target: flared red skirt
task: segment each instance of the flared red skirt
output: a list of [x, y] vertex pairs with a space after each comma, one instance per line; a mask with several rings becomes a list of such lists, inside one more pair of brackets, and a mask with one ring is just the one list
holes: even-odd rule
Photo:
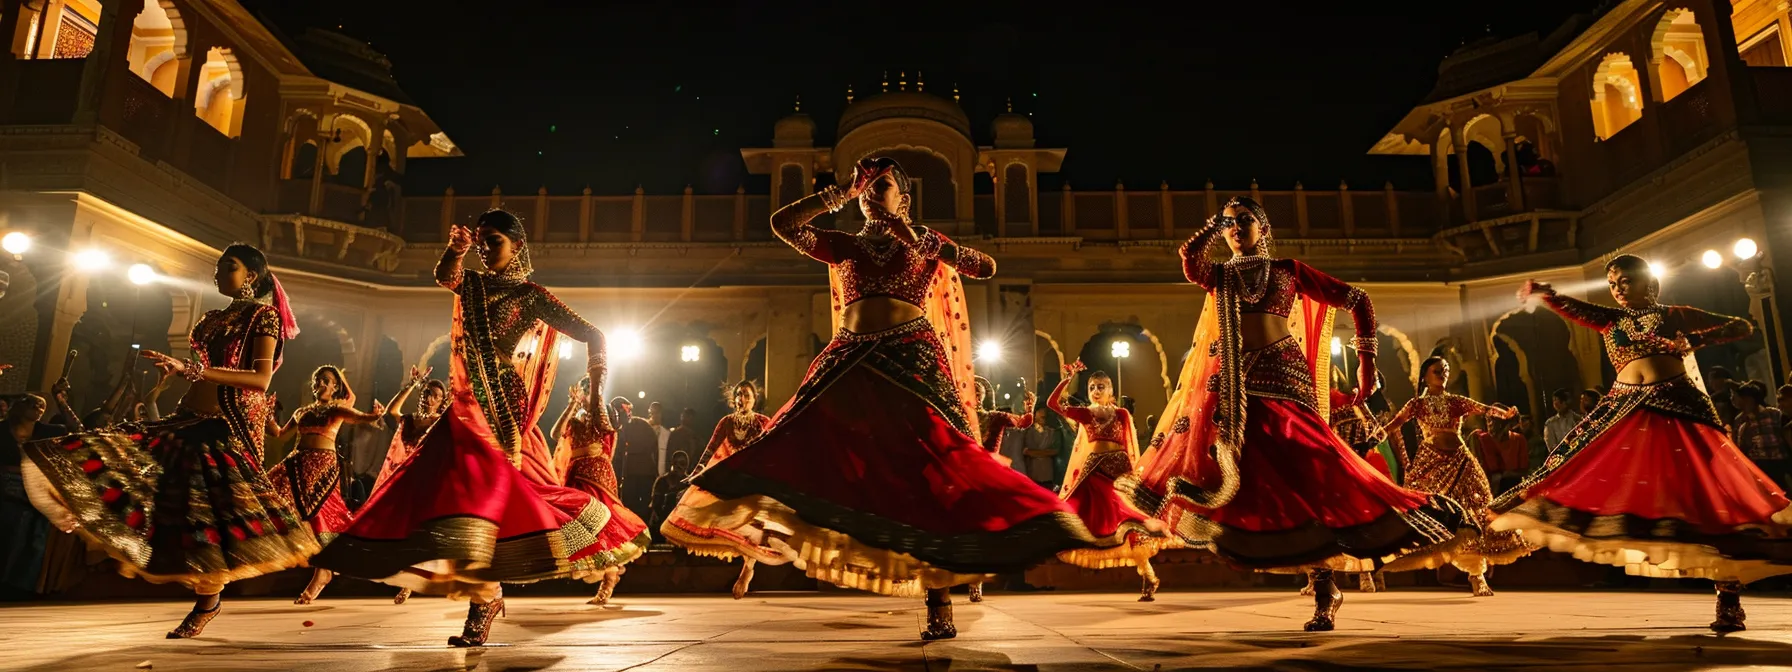
[[795, 562], [811, 576], [841, 586], [885, 594], [913, 594], [924, 588], [982, 581], [987, 574], [1025, 568], [1060, 551], [1092, 545], [1093, 537], [1067, 505], [1022, 474], [997, 462], [978, 444], [952, 387], [941, 344], [924, 320], [917, 321], [868, 336], [843, 332], [821, 353], [795, 397], [776, 416], [770, 429], [756, 441], [708, 468], [694, 480], [707, 494], [692, 491], [663, 529], [673, 541], [698, 549], [723, 549], [770, 562]]

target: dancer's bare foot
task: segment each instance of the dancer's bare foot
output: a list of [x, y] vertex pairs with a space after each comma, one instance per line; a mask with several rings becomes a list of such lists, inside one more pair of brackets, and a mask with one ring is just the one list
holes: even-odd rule
[[733, 599], [738, 600], [742, 599], [748, 594], [754, 573], [755, 560], [746, 559], [743, 564], [742, 570], [733, 585], [732, 590], [732, 595]]

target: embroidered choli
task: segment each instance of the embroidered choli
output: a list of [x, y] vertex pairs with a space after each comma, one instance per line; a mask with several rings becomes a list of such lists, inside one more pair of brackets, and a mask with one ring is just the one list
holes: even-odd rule
[[[236, 300], [227, 307], [206, 312], [189, 333], [189, 345], [193, 354], [208, 367], [247, 370], [254, 369], [252, 340], [265, 336], [275, 338], [274, 363], [276, 370], [280, 364], [282, 348], [280, 315], [274, 307], [249, 300]], [[265, 425], [273, 407], [266, 392], [220, 385], [218, 391], [219, 407], [233, 434], [244, 443], [257, 464], [261, 462]]]
[[840, 274], [841, 288], [840, 305], [845, 306], [869, 297], [886, 296], [917, 305], [924, 305], [936, 268], [944, 262], [964, 276], [979, 279], [992, 277], [996, 270], [994, 260], [981, 252], [958, 245], [944, 235], [925, 227], [916, 227], [918, 243], [911, 245], [894, 238], [878, 239], [869, 236], [819, 228], [805, 222], [780, 228], [779, 218], [774, 217], [774, 233], [787, 244], [811, 258], [834, 266]]
[[1377, 322], [1372, 303], [1364, 291], [1318, 270], [1298, 260], [1261, 257], [1242, 257], [1222, 262], [1209, 261], [1207, 251], [1219, 232], [1218, 227], [1211, 227], [1189, 240], [1180, 248], [1185, 278], [1211, 292], [1218, 291], [1227, 273], [1238, 275], [1245, 290], [1239, 298], [1240, 313], [1268, 313], [1288, 318], [1297, 298], [1303, 295], [1325, 305], [1351, 312], [1357, 334], [1375, 335]]
[[1397, 427], [1409, 420], [1414, 421], [1426, 435], [1440, 434], [1460, 436], [1464, 417], [1483, 414], [1492, 409], [1488, 406], [1470, 398], [1450, 393], [1434, 395], [1428, 394], [1412, 398], [1390, 422], [1389, 427]]
[[1615, 369], [1621, 371], [1631, 362], [1651, 356], [1664, 355], [1682, 357], [1704, 347], [1740, 340], [1752, 334], [1753, 326], [1748, 320], [1709, 312], [1687, 306], [1657, 304], [1646, 309], [1634, 310], [1594, 304], [1556, 293], [1543, 296], [1544, 303], [1564, 317], [1600, 332], [1608, 355]]
[[1120, 407], [1105, 407], [1112, 409], [1111, 415], [1105, 411], [1098, 413], [1096, 407], [1072, 406], [1066, 404], [1068, 385], [1075, 380], [1072, 376], [1061, 381], [1048, 399], [1048, 406], [1055, 412], [1081, 425], [1086, 432], [1086, 439], [1093, 443], [1107, 443], [1125, 446], [1128, 442], [1128, 435], [1133, 432], [1133, 424], [1128, 411]]
[[732, 413], [722, 418], [718, 423], [704, 451], [704, 456], [698, 460], [697, 465], [707, 465], [731, 455], [760, 437], [771, 426], [771, 419], [767, 416], [754, 412], [744, 417], [737, 413]]
[[313, 405], [302, 409], [296, 413], [293, 419], [297, 432], [302, 435], [314, 435], [334, 439], [341, 424], [335, 417], [336, 406], [332, 405]]

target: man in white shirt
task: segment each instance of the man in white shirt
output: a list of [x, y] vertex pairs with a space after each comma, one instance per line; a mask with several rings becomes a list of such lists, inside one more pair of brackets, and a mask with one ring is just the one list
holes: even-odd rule
[[657, 468], [659, 476], [667, 473], [668, 465], [667, 460], [668, 456], [667, 451], [671, 430], [663, 425], [662, 406], [659, 401], [651, 402], [648, 408], [648, 422], [653, 429], [657, 438]]
[[1559, 448], [1567, 435], [1585, 416], [1573, 407], [1573, 395], [1566, 389], [1558, 389], [1552, 395], [1551, 402], [1556, 414], [1545, 421], [1544, 430], [1545, 443], [1552, 453]]

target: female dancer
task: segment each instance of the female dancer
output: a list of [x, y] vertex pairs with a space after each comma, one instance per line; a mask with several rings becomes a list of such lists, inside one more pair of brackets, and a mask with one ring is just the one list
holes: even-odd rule
[[[1391, 433], [1410, 420], [1418, 423], [1421, 439], [1405, 484], [1412, 489], [1448, 496], [1468, 510], [1474, 523], [1481, 523], [1491, 518], [1486, 509], [1492, 498], [1489, 482], [1479, 462], [1461, 438], [1462, 419], [1471, 415], [1487, 415], [1504, 420], [1516, 417], [1516, 409], [1494, 409], [1475, 400], [1445, 391], [1450, 375], [1449, 363], [1442, 357], [1432, 356], [1420, 365], [1422, 389], [1420, 395], [1411, 399], [1386, 426]], [[1485, 579], [1490, 565], [1511, 563], [1533, 551], [1515, 531], [1484, 533], [1477, 539], [1461, 547], [1449, 562], [1468, 575], [1473, 597], [1486, 597], [1495, 595]]]
[[[557, 438], [555, 457], [555, 471], [562, 475], [562, 485], [589, 494], [612, 512], [611, 534], [618, 538], [625, 536], [630, 539], [647, 535], [647, 524], [622, 504], [613, 460], [616, 436], [614, 432], [601, 432], [591, 416], [590, 379], [584, 378], [570, 389], [568, 406], [556, 423], [554, 433]], [[625, 569], [619, 564], [603, 569], [600, 588], [588, 604], [603, 606], [607, 603]]]
[[[437, 420], [446, 406], [447, 388], [441, 381], [428, 378], [433, 369], [420, 369], [413, 366], [409, 372], [406, 383], [386, 406], [387, 412], [396, 419], [397, 425], [385, 458], [371, 490], [378, 490], [405, 460], [420, 447], [427, 431]], [[402, 412], [403, 404], [418, 387], [422, 388], [416, 412], [408, 414]], [[401, 588], [394, 598], [394, 604], [404, 604], [413, 593], [410, 588]]]
[[[1342, 597], [1332, 577], [1333, 570], [1368, 572], [1403, 554], [1446, 552], [1464, 511], [1446, 498], [1399, 488], [1373, 469], [1329, 428], [1329, 329], [1333, 307], [1351, 311], [1357, 334], [1375, 334], [1377, 324], [1366, 293], [1295, 260], [1272, 258], [1270, 222], [1260, 205], [1247, 198], [1236, 198], [1181, 248], [1186, 277], [1211, 292], [1211, 308], [1203, 311], [1180, 387], [1163, 414], [1138, 477], [1121, 480], [1140, 509], [1153, 512], [1187, 543], [1208, 547], [1236, 565], [1267, 571], [1306, 571], [1315, 581], [1316, 611], [1305, 630], [1332, 630]], [[1361, 361], [1356, 398], [1360, 402], [1376, 388], [1374, 336], [1352, 339]], [[1208, 262], [1206, 247], [1223, 233], [1233, 257], [1225, 263]]]
[[1132, 473], [1140, 457], [1131, 413], [1116, 405], [1110, 376], [1098, 370], [1088, 380], [1089, 407], [1068, 406], [1070, 386], [1086, 368], [1080, 359], [1064, 367], [1062, 380], [1047, 399], [1048, 407], [1079, 427], [1065, 479], [1059, 493], [1104, 548], [1066, 550], [1057, 555], [1062, 562], [1090, 569], [1135, 566], [1142, 579], [1140, 602], [1153, 602], [1159, 581], [1149, 559], [1159, 551], [1165, 528], [1162, 522], [1137, 509], [1115, 489], [1115, 479]]
[[220, 612], [220, 593], [226, 583], [301, 566], [319, 548], [312, 531], [261, 470], [268, 386], [281, 358], [282, 343], [299, 333], [285, 295], [261, 251], [240, 243], [222, 251], [213, 280], [220, 293], [233, 299], [228, 307], [206, 313], [189, 333], [193, 358], [185, 360], [145, 349], [143, 356], [164, 372], [178, 373], [192, 383], [177, 412], [163, 420], [32, 442], [23, 446], [25, 482], [32, 501], [60, 530], [74, 531], [118, 561], [120, 573], [156, 583], [180, 583], [199, 595], [190, 613], [167, 638], [194, 638]]
[[[875, 159], [857, 164], [848, 189], [833, 187], [782, 208], [771, 218], [775, 234], [805, 255], [828, 264], [838, 334], [812, 364], [807, 378], [756, 443], [710, 466], [693, 481], [722, 500], [683, 513], [695, 527], [733, 529], [744, 555], [762, 546], [779, 549], [778, 563], [794, 561], [810, 576], [843, 586], [885, 594], [910, 594], [926, 588], [928, 617], [923, 640], [956, 636], [947, 588], [1027, 565], [1093, 540], [1074, 514], [1047, 491], [989, 457], [975, 436], [969, 337], [958, 273], [986, 279], [995, 271], [991, 258], [908, 221], [909, 179], [892, 159]], [[868, 224], [858, 235], [813, 227], [810, 220], [841, 208], [856, 198]]]
[[[281, 440], [296, 432], [299, 436], [298, 445], [281, 463], [269, 470], [269, 481], [292, 502], [322, 544], [328, 544], [348, 523], [351, 515], [340, 493], [340, 463], [336, 448], [337, 433], [344, 424], [365, 424], [379, 421], [386, 408], [376, 400], [372, 413], [363, 413], [353, 407], [355, 396], [338, 367], [325, 364], [314, 371], [312, 389], [314, 402], [296, 410], [285, 425], [276, 425], [270, 416], [268, 423], [269, 433]], [[293, 604], [311, 604], [333, 578], [333, 572], [318, 567], [308, 584]]]
[[[373, 489], [377, 489], [386, 482], [401, 464], [420, 447], [427, 431], [440, 417], [447, 404], [447, 386], [440, 381], [428, 377], [434, 370], [411, 367], [405, 384], [386, 406], [387, 413], [396, 420], [397, 426], [385, 458], [376, 478]], [[403, 406], [411, 394], [421, 388], [417, 409], [409, 414], [403, 413]]]
[[[1012, 466], [1012, 458], [1000, 453], [1007, 429], [1026, 429], [1034, 423], [1033, 414], [1036, 398], [1032, 391], [1025, 392], [1023, 401], [1025, 414], [1016, 414], [993, 410], [993, 387], [988, 380], [980, 376], [974, 376], [975, 389], [974, 405], [977, 410], [977, 422], [983, 446], [997, 461], [1005, 466]], [[968, 585], [968, 597], [970, 602], [979, 603], [983, 601], [983, 581], [976, 581]]]
[[1601, 306], [1560, 295], [1547, 284], [1528, 280], [1518, 294], [1523, 301], [1537, 297], [1563, 317], [1599, 331], [1618, 376], [1613, 388], [1532, 475], [1493, 502], [1493, 530], [1521, 530], [1527, 542], [1588, 561], [1624, 567], [1628, 574], [1652, 577], [1713, 579], [1717, 590], [1715, 632], [1745, 630], [1745, 615], [1738, 596], [1743, 583], [1792, 572], [1792, 545], [1786, 537], [1792, 514], [1785, 494], [1731, 442], [1690, 364], [1695, 350], [1744, 338], [1752, 332], [1750, 322], [1689, 307], [1658, 304], [1660, 285], [1642, 258], [1622, 254], [1607, 264], [1608, 285], [1618, 307]]
[[[624, 519], [590, 494], [559, 486], [538, 421], [553, 377], [557, 336], [562, 333], [587, 344], [587, 373], [596, 384], [606, 373], [602, 334], [529, 278], [532, 270], [522, 222], [504, 210], [490, 210], [478, 219], [477, 234], [486, 272], [463, 271], [462, 258], [474, 242], [474, 233], [457, 225], [435, 273], [437, 282], [455, 293], [450, 407], [423, 438], [423, 446], [372, 494], [351, 523], [312, 564], [357, 577], [472, 601], [462, 635], [449, 638], [451, 646], [482, 646], [496, 617], [505, 610], [499, 583], [524, 583], [554, 578], [599, 579], [604, 569], [630, 561], [644, 552], [646, 534], [626, 535]], [[599, 434], [611, 431], [601, 412], [593, 413]]]
[[[687, 513], [717, 502], [716, 496], [696, 487], [689, 487], [681, 497], [677, 505], [660, 527], [662, 537], [686, 549], [689, 553], [729, 559], [739, 555], [743, 561], [743, 567], [732, 588], [733, 599], [740, 600], [748, 593], [757, 558], [766, 558], [770, 562], [781, 562], [778, 550], [754, 543], [730, 529], [700, 526], [687, 517]], [[698, 463], [705, 469], [732, 455], [758, 439], [772, 424], [771, 418], [754, 411], [758, 396], [758, 387], [751, 381], [744, 380], [732, 386], [729, 402], [734, 411], [719, 421]]]

